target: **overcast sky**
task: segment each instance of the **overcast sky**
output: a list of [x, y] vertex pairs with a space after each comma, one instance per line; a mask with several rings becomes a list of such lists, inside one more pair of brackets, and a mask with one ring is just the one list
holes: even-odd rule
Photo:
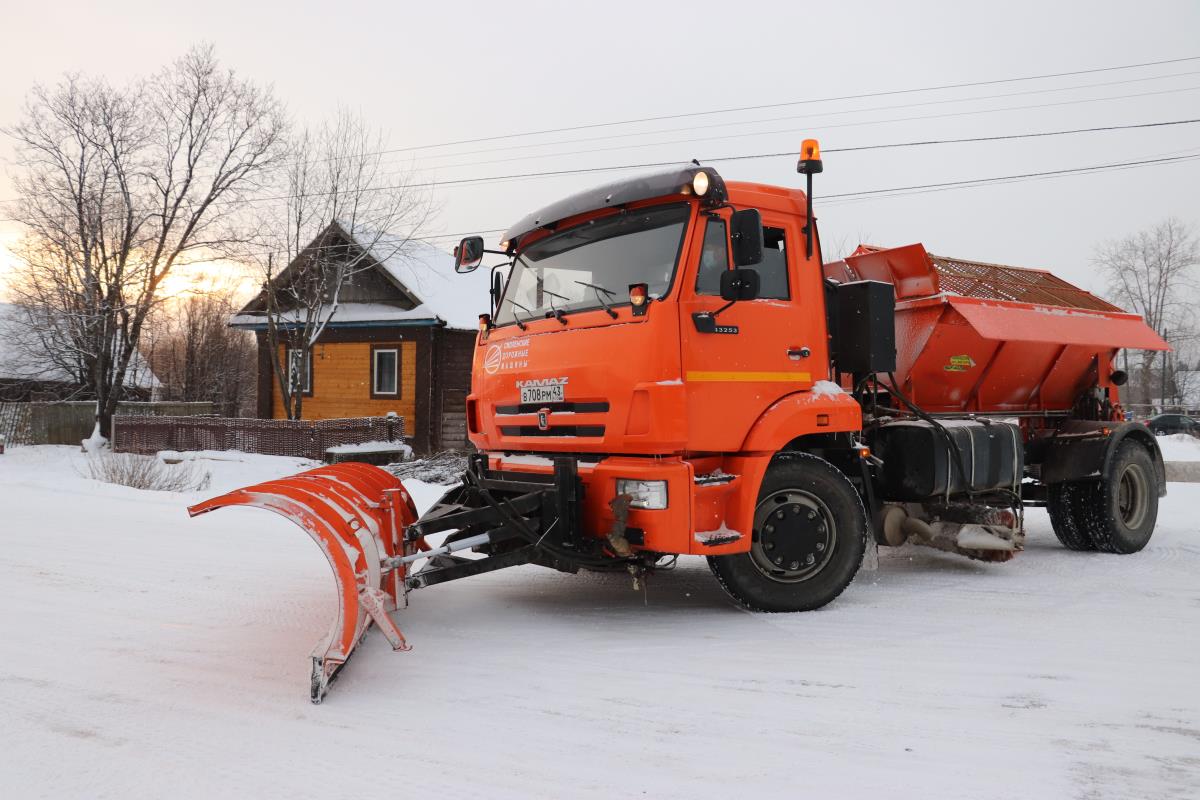
[[[793, 105], [414, 150], [392, 157], [443, 179], [793, 151], [808, 133], [826, 150], [884, 143], [1025, 133], [1200, 118], [1200, 60], [1058, 78], [830, 102], [799, 101], [1058, 73], [1200, 56], [1200, 2], [843, 2], [529, 3], [203, 2], [108, 2], [5, 3], [0, 19], [0, 127], [16, 122], [24, 95], [35, 82], [53, 82], [66, 71], [106, 75], [116, 83], [154, 70], [197, 42], [212, 42], [225, 65], [273, 86], [299, 122], [315, 121], [342, 103], [387, 132], [392, 147], [407, 147], [641, 118], [781, 103]], [[1094, 174], [849, 202], [820, 202], [823, 195], [1081, 167], [1200, 152], [1200, 124], [998, 142], [827, 154], [815, 193], [827, 251], [860, 238], [885, 246], [922, 241], [932, 253], [1050, 269], [1089, 288], [1100, 288], [1089, 261], [1095, 243], [1135, 231], [1171, 214], [1200, 226], [1200, 160]], [[622, 172], [518, 180], [439, 190], [440, 212], [429, 234], [505, 227], [533, 208]], [[800, 186], [792, 157], [713, 162], [725, 177]], [[12, 143], [4, 139], [0, 200], [13, 197], [7, 172]], [[20, 235], [13, 225], [0, 222], [0, 241]]]

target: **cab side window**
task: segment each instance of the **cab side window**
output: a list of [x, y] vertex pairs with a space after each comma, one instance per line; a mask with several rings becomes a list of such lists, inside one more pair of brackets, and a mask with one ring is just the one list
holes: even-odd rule
[[760, 286], [759, 299], [789, 299], [787, 256], [783, 229], [764, 226], [764, 249], [762, 262], [755, 267], [760, 275]]
[[725, 220], [710, 218], [707, 222], [696, 282], [695, 290], [697, 295], [720, 295], [720, 275], [729, 268], [728, 235]]

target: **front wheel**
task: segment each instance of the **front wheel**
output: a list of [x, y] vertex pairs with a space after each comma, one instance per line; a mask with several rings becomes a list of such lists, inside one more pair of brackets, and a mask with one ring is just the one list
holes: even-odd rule
[[851, 581], [862, 563], [867, 541], [866, 515], [859, 495], [847, 478], [828, 462], [806, 453], [787, 453], [772, 462], [763, 480], [755, 512], [751, 548], [747, 553], [709, 557], [708, 564], [726, 592], [745, 607], [774, 613], [817, 609], [835, 599]]

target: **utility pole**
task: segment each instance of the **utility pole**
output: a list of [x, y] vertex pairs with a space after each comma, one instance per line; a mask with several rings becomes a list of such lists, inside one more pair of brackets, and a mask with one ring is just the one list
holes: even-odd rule
[[[1162, 407], [1160, 413], [1166, 413], [1166, 401], [1167, 371], [1167, 360], [1168, 350], [1162, 350], [1161, 385], [1161, 398], [1160, 402]], [[1168, 330], [1164, 329], [1163, 334], [1163, 339], [1167, 341], [1169, 334]]]

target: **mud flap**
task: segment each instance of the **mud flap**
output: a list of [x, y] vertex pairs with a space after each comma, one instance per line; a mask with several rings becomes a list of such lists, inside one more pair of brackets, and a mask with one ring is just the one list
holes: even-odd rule
[[417, 519], [415, 506], [400, 480], [378, 467], [356, 463], [345, 463], [315, 469], [294, 476], [242, 488], [189, 507], [188, 512], [192, 517], [224, 507], [242, 505], [267, 509], [293, 520], [318, 544], [331, 566], [337, 586], [338, 610], [328, 632], [312, 651], [311, 700], [320, 703], [329, 686], [374, 621], [397, 651], [410, 649], [388, 612], [407, 603], [404, 566], [385, 572], [380, 565], [387, 558], [416, 553], [424, 542], [404, 542], [404, 529]]

